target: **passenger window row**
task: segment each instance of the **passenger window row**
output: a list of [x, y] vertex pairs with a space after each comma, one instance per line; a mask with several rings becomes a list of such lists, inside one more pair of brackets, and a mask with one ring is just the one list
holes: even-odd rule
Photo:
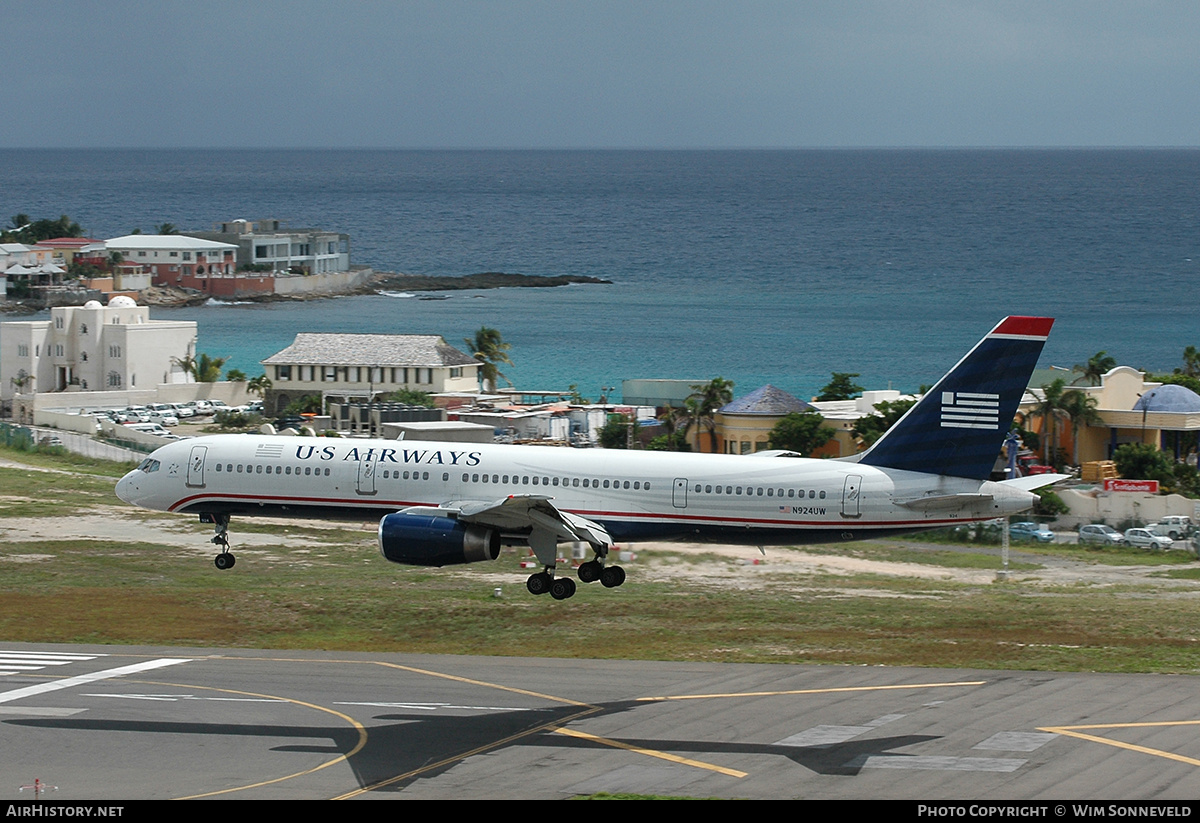
[[494, 475], [463, 473], [461, 482], [480, 483], [526, 485], [560, 487], [572, 487], [616, 489], [650, 490], [651, 486], [650, 481], [637, 481], [589, 478], [564, 478], [543, 476]]
[[697, 493], [703, 493], [733, 495], [760, 496], [799, 499], [826, 499], [826, 491], [789, 489], [785, 490], [780, 488], [729, 486], [696, 484], [693, 489]]
[[215, 463], [215, 472], [258, 474], [277, 474], [315, 476], [330, 476], [331, 470], [327, 467], [317, 467], [305, 466], [302, 473], [301, 467], [295, 467], [294, 471], [291, 465], [284, 466], [272, 464], [262, 464], [227, 464]]

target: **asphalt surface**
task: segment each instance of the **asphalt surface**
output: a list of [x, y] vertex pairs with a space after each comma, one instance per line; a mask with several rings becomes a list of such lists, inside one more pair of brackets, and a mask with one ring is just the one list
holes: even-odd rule
[[0, 655], [0, 798], [29, 799], [17, 790], [35, 780], [57, 787], [53, 801], [201, 797], [352, 799], [419, 798], [558, 799], [599, 792], [742, 798], [1187, 800], [1200, 794], [1200, 711], [1195, 678], [1174, 676], [543, 659], [6, 644]]

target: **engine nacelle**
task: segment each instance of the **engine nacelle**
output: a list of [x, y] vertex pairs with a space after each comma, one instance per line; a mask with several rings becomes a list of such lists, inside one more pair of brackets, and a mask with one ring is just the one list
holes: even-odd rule
[[387, 560], [402, 564], [426, 566], [441, 566], [497, 559], [500, 552], [500, 535], [496, 530], [477, 525], [464, 524], [450, 517], [397, 513], [382, 517], [377, 535], [381, 552]]

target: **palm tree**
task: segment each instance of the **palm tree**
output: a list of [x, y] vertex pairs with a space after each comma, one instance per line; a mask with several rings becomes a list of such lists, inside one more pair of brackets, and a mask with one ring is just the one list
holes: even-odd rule
[[1200, 353], [1195, 346], [1189, 346], [1185, 348], [1183, 355], [1184, 367], [1182, 370], [1176, 368], [1176, 372], [1191, 377], [1200, 377]]
[[1065, 382], [1064, 378], [1058, 378], [1051, 383], [1042, 386], [1043, 400], [1034, 408], [1034, 413], [1041, 416], [1043, 423], [1043, 460], [1048, 465], [1052, 465], [1057, 453], [1058, 420], [1068, 418], [1065, 397]]
[[215, 358], [203, 353], [196, 356], [189, 355], [183, 358], [173, 358], [173, 361], [192, 377], [195, 382], [217, 382], [220, 378], [221, 369], [229, 358]]
[[697, 427], [697, 447], [700, 429], [706, 429], [710, 432], [712, 452], [716, 454], [719, 450], [716, 433], [714, 416], [717, 410], [733, 400], [732, 390], [735, 383], [718, 376], [705, 384], [696, 384], [692, 386], [693, 392], [685, 401], [685, 409], [689, 424], [689, 429], [693, 425]]
[[1073, 447], [1072, 452], [1072, 465], [1079, 466], [1079, 450], [1080, 428], [1095, 425], [1103, 422], [1097, 410], [1097, 400], [1089, 394], [1077, 390], [1064, 392], [1062, 404], [1062, 410], [1071, 423]]
[[272, 382], [264, 373], [248, 381], [247, 386], [247, 391], [260, 397], [260, 399], [265, 399], [265, 395], [272, 387]]
[[161, 235], [177, 235], [179, 232], [176, 226], [171, 223], [162, 223], [155, 227], [156, 234]]
[[472, 351], [472, 356], [481, 363], [479, 373], [484, 392], [494, 392], [496, 387], [496, 377], [503, 377], [511, 387], [512, 384], [504, 374], [499, 371], [497, 364], [501, 363], [513, 365], [507, 353], [511, 345], [503, 342], [500, 332], [488, 327], [481, 327], [475, 334], [474, 339], [464, 338], [464, 341]]
[[1086, 364], [1076, 364], [1071, 371], [1081, 372], [1090, 386], [1098, 386], [1101, 382], [1101, 377], [1117, 365], [1117, 361], [1103, 350], [1090, 357]]

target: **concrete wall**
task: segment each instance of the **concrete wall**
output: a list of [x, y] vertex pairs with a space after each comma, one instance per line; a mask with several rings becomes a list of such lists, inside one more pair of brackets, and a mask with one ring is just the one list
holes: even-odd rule
[[66, 431], [73, 431], [93, 436], [98, 430], [98, 425], [95, 416], [60, 411], [46, 410], [41, 410], [34, 413], [33, 425], [49, 427]]
[[1070, 514], [1060, 516], [1054, 521], [1055, 527], [1070, 528], [1092, 523], [1106, 523], [1113, 526], [1126, 521], [1137, 520], [1147, 523], [1155, 522], [1167, 515], [1187, 515], [1196, 520], [1200, 512], [1200, 501], [1173, 494], [1169, 495], [1155, 495], [1146, 493], [1124, 492], [1085, 491], [1072, 489], [1057, 490], [1057, 494], [1070, 509]]
[[[150, 403], [181, 403], [199, 399], [220, 400], [232, 406], [245, 404], [256, 398], [248, 393], [245, 382], [159, 384], [156, 388], [119, 391], [92, 391], [42, 392], [18, 395], [13, 399], [12, 418], [18, 423], [31, 424], [42, 419], [43, 411], [78, 412], [87, 409], [110, 408], [122, 409], [131, 405], [146, 405]], [[39, 425], [55, 425], [48, 422]]]
[[374, 276], [373, 270], [369, 268], [337, 272], [327, 272], [308, 275], [297, 275], [279, 274], [274, 277], [276, 294], [285, 295], [328, 294], [347, 292], [369, 285]]

